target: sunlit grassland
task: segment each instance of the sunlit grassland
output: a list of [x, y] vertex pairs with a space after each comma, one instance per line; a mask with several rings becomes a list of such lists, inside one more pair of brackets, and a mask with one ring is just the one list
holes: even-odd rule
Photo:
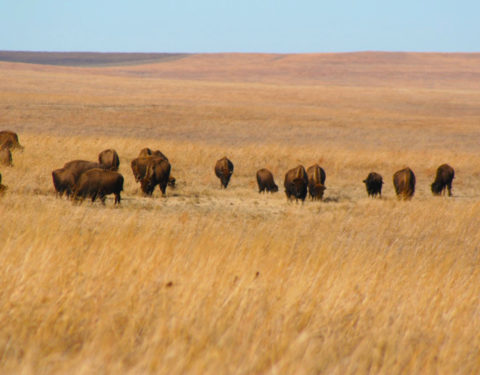
[[[478, 219], [480, 215], [478, 145], [478, 91], [460, 87], [361, 87], [296, 85], [292, 77], [286, 83], [171, 80], [154, 78], [155, 68], [147, 67], [145, 77], [114, 76], [115, 71], [36, 67], [11, 64], [0, 69], [2, 79], [0, 127], [18, 131], [24, 151], [13, 153], [14, 167], [0, 169], [8, 191], [0, 199], [0, 373], [166, 373], [170, 374], [201, 373], [338, 373], [477, 373], [480, 369], [480, 288]], [[120, 155], [120, 171], [126, 178], [120, 207], [114, 207], [113, 201], [77, 204], [55, 196], [50, 172], [72, 159], [95, 160], [100, 150], [114, 147]], [[157, 190], [152, 198], [143, 197], [128, 165], [143, 146], [162, 150], [169, 158], [178, 184], [162, 198]], [[327, 172], [324, 202], [288, 203], [283, 192], [284, 172], [300, 163], [307, 167], [317, 161]], [[398, 201], [393, 194], [392, 173], [408, 164], [417, 175], [417, 191], [411, 202]], [[431, 196], [430, 187], [437, 167], [446, 161], [455, 168], [454, 198]], [[216, 160], [226, 155], [234, 162], [235, 170], [228, 190], [222, 190], [212, 170]], [[263, 166], [273, 171], [280, 193], [258, 195], [254, 172]], [[382, 174], [385, 182], [382, 199], [368, 199], [362, 181], [371, 170]]]

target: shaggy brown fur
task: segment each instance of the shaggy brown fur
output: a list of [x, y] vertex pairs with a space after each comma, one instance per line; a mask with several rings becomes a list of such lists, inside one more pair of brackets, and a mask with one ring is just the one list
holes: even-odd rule
[[432, 193], [435, 195], [445, 194], [445, 189], [448, 188], [448, 196], [453, 196], [451, 191], [452, 187], [452, 182], [455, 176], [454, 170], [449, 164], [444, 164], [439, 166], [437, 170], [435, 179], [431, 186]]
[[215, 171], [215, 175], [220, 179], [221, 185], [223, 188], [227, 188], [229, 182], [234, 170], [234, 166], [232, 162], [226, 157], [222, 157], [224, 158], [218, 160], [216, 163], [214, 170]]
[[259, 189], [259, 193], [266, 191], [269, 192], [277, 192], [279, 187], [275, 184], [273, 174], [267, 169], [263, 168], [259, 170], [258, 170], [256, 174], [257, 181]]
[[68, 198], [72, 194], [75, 188], [75, 179], [73, 173], [68, 169], [63, 168], [52, 171], [52, 178], [54, 187], [56, 191], [57, 195], [61, 197], [64, 193]]
[[365, 183], [368, 196], [370, 196], [374, 197], [381, 194], [383, 182], [383, 179], [381, 175], [375, 172], [371, 172], [363, 182], [364, 183]]
[[120, 194], [123, 189], [123, 185], [124, 179], [122, 175], [117, 172], [98, 168], [94, 168], [86, 171], [80, 176], [74, 195], [75, 199], [85, 199], [86, 197], [90, 197], [93, 203], [97, 197], [105, 204], [105, 198], [107, 194], [115, 194], [115, 204], [119, 204], [121, 200]]
[[141, 187], [143, 192], [147, 195], [152, 195], [156, 185], [159, 185], [162, 195], [165, 195], [167, 185], [169, 181], [171, 167], [170, 163], [166, 160], [161, 158], [151, 158], [147, 163], [145, 174], [144, 178], [141, 181]]
[[114, 171], [118, 171], [120, 163], [118, 154], [117, 153], [114, 149], [109, 149], [102, 151], [98, 156], [98, 160], [99, 164], [102, 164], [107, 169]]
[[297, 167], [290, 170], [286, 173], [284, 182], [285, 192], [288, 199], [294, 199], [298, 202], [298, 199], [305, 200], [307, 194], [308, 184], [308, 178], [305, 169], [302, 165], [297, 166]]
[[324, 169], [317, 164], [313, 164], [315, 165], [310, 166], [307, 170], [308, 183], [309, 193], [313, 201], [317, 199], [321, 200], [323, 197], [323, 195], [326, 188], [325, 183], [326, 175]]
[[81, 174], [88, 170], [96, 168], [102, 169], [106, 169], [106, 167], [101, 164], [94, 162], [82, 160], [72, 160], [74, 161], [67, 162], [64, 166], [63, 168], [70, 171], [72, 174], [76, 185], [81, 175]]
[[408, 167], [403, 169], [396, 172], [393, 177], [393, 181], [396, 193], [399, 199], [410, 199], [414, 196], [415, 188], [416, 181], [415, 176], [412, 170]]
[[0, 131], [0, 148], [5, 147], [9, 149], [13, 149], [17, 148], [19, 149], [23, 149], [23, 147], [19, 142], [18, 135], [14, 132], [7, 130], [3, 130], [5, 131]]

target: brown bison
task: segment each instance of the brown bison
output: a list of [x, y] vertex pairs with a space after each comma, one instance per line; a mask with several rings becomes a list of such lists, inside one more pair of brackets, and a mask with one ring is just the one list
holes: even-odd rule
[[258, 170], [256, 174], [257, 181], [259, 189], [259, 193], [266, 191], [269, 192], [277, 192], [279, 187], [275, 184], [273, 174], [267, 169], [263, 168], [259, 170]]
[[[142, 158], [150, 156], [163, 158], [168, 161], [169, 159], [159, 150], [153, 151], [149, 148], [145, 148], [140, 151], [138, 158]], [[176, 186], [176, 179], [171, 174], [167, 185], [173, 188]]]
[[221, 186], [223, 186], [223, 188], [227, 188], [229, 182], [234, 170], [234, 166], [232, 162], [226, 157], [221, 158], [223, 159], [219, 159], [216, 163], [215, 168], [214, 168], [216, 176], [220, 179], [221, 183]]
[[412, 170], [408, 167], [403, 169], [396, 172], [393, 177], [393, 182], [397, 196], [402, 199], [410, 199], [413, 197], [415, 190], [415, 185], [416, 181], [415, 176]]
[[308, 185], [309, 193], [312, 199], [312, 200], [321, 199], [323, 198], [324, 190], [326, 190], [325, 184], [326, 175], [324, 169], [319, 166], [318, 164], [314, 164], [307, 169]]
[[0, 131], [0, 148], [5, 147], [9, 149], [13, 149], [17, 148], [19, 149], [23, 149], [23, 147], [19, 142], [18, 135], [14, 132], [7, 130], [3, 130], [5, 131]]
[[308, 178], [305, 169], [302, 165], [297, 166], [297, 167], [290, 170], [286, 173], [284, 182], [285, 192], [288, 199], [293, 199], [294, 197], [297, 202], [300, 198], [303, 202], [305, 199], [307, 194], [308, 184]]
[[381, 196], [381, 192], [383, 183], [383, 179], [381, 175], [375, 172], [371, 172], [363, 182], [364, 183], [365, 183], [368, 196], [370, 196], [374, 197], [378, 195]]
[[54, 187], [57, 195], [61, 197], [65, 193], [68, 198], [74, 191], [75, 187], [75, 179], [73, 174], [70, 170], [65, 168], [57, 169], [52, 172], [52, 178]]
[[452, 182], [455, 176], [453, 168], [447, 164], [443, 164], [438, 167], [435, 179], [431, 186], [432, 193], [435, 195], [445, 194], [445, 189], [448, 188], [448, 196], [453, 196], [451, 191], [452, 187]]
[[114, 171], [118, 171], [120, 162], [119, 157], [117, 153], [114, 149], [109, 149], [102, 151], [98, 156], [98, 160], [99, 164], [102, 164], [107, 169]]
[[96, 168], [103, 169], [107, 169], [104, 165], [94, 162], [82, 160], [72, 160], [74, 161], [67, 162], [64, 166], [63, 168], [70, 171], [72, 174], [76, 185], [82, 173], [88, 170]]
[[160, 158], [152, 158], [147, 162], [145, 174], [141, 182], [141, 187], [143, 192], [147, 195], [152, 195], [156, 185], [159, 185], [162, 195], [165, 195], [167, 185], [169, 181], [171, 166], [168, 160]]
[[3, 147], [0, 147], [0, 165], [8, 166], [12, 166], [13, 165], [12, 160], [12, 154], [9, 148], [5, 146], [1, 146]]
[[160, 161], [161, 160], [165, 160], [165, 159], [157, 157], [149, 156], [145, 157], [139, 157], [135, 159], [132, 160], [131, 165], [132, 172], [135, 178], [135, 182], [139, 182], [144, 178], [146, 171], [148, 163], [154, 160]]
[[74, 195], [74, 199], [85, 199], [86, 197], [90, 197], [93, 203], [98, 197], [104, 205], [106, 195], [111, 194], [115, 194], [115, 204], [119, 204], [121, 200], [120, 194], [123, 189], [124, 177], [117, 172], [98, 168], [94, 168], [86, 171], [81, 175], [76, 187]]

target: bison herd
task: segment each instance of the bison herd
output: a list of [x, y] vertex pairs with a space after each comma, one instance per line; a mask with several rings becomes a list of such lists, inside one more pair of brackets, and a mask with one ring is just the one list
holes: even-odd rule
[[[52, 171], [53, 184], [57, 195], [61, 196], [65, 195], [74, 200], [81, 200], [89, 198], [94, 202], [98, 197], [103, 204], [107, 195], [114, 194], [116, 205], [121, 202], [121, 191], [123, 191], [124, 177], [118, 172], [120, 160], [116, 150], [108, 149], [101, 152], [98, 156], [98, 162], [82, 160], [74, 160], [65, 163], [63, 167]], [[167, 157], [159, 150], [153, 151], [148, 148], [143, 148], [136, 159], [131, 160], [131, 169], [136, 182], [140, 184], [142, 192], [147, 196], [151, 197], [157, 184], [163, 196], [165, 195], [167, 186], [175, 187], [176, 179], [171, 174], [171, 165]], [[304, 166], [300, 165], [286, 172], [284, 182], [285, 193], [288, 200], [304, 201], [308, 194], [312, 200], [322, 200], [326, 188], [325, 184], [326, 176], [325, 170], [317, 163], [305, 170]], [[393, 183], [398, 199], [411, 199], [415, 192], [416, 177], [412, 170], [408, 167], [393, 173]], [[435, 179], [431, 186], [431, 190], [434, 195], [444, 194], [448, 190], [448, 196], [452, 196], [452, 182], [454, 178], [454, 169], [446, 163], [437, 168]], [[12, 166], [12, 155], [11, 150], [24, 148], [20, 144], [16, 133], [9, 131], [0, 131], [0, 164]], [[215, 175], [219, 178], [222, 188], [227, 188], [234, 171], [234, 165], [226, 156], [217, 161], [214, 167]], [[273, 173], [265, 168], [257, 170], [256, 176], [259, 192], [278, 192], [278, 187], [275, 183]], [[374, 197], [382, 195], [383, 177], [375, 172], [370, 172], [364, 182], [368, 196]], [[6, 186], [2, 185], [0, 173], [0, 194], [6, 190]]]

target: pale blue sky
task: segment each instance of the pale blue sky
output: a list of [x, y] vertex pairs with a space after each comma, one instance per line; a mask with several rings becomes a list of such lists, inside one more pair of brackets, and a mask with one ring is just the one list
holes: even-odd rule
[[480, 1], [410, 0], [319, 1], [253, 0], [224, 1], [216, 0], [138, 0], [134, 1], [114, 0], [81, 0], [76, 1], [60, 0], [0, 0], [0, 50], [66, 51], [139, 52], [269, 52], [288, 53], [364, 51], [368, 50], [391, 51], [419, 51], [480, 52]]

